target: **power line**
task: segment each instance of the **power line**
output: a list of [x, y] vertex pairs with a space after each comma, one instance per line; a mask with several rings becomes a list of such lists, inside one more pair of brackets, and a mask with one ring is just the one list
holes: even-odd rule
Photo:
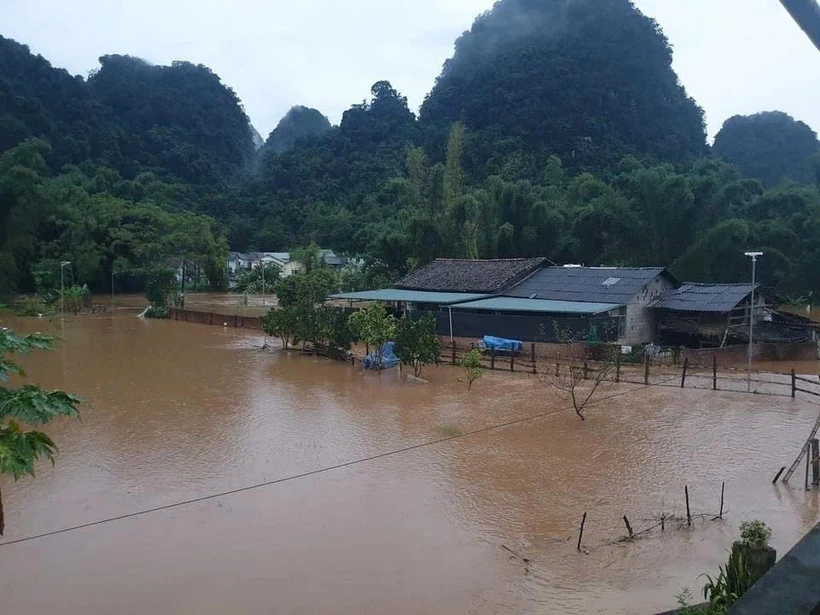
[[[107, 518], [0, 543], [0, 547], [8, 546], [114, 522], [215, 499], [325, 473], [359, 464], [393, 456], [458, 439], [534, 420], [567, 411], [566, 409], [559, 409], [501, 423], [454, 435], [412, 445], [363, 458], [260, 483], [164, 505]], [[591, 402], [589, 405], [597, 404], [609, 399], [636, 392], [653, 385], [643, 385], [634, 389], [617, 393]]]

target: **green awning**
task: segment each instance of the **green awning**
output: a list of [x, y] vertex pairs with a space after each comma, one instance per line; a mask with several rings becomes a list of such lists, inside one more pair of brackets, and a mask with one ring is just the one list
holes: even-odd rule
[[508, 297], [492, 297], [451, 306], [454, 310], [538, 313], [591, 315], [604, 313], [621, 308], [618, 304], [559, 301]]
[[478, 300], [490, 296], [485, 294], [419, 291], [396, 289], [379, 289], [375, 290], [337, 294], [330, 296], [333, 299], [356, 301], [402, 302], [447, 305]]

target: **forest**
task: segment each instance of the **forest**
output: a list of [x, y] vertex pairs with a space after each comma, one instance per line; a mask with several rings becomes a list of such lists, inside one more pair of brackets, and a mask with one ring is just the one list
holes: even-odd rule
[[487, 258], [540, 255], [562, 264], [668, 266], [680, 280], [739, 281], [749, 274], [743, 251], [754, 247], [766, 253], [759, 269], [763, 282], [788, 298], [807, 297], [820, 287], [820, 143], [811, 127], [779, 110], [728, 118], [710, 147], [702, 110], [688, 94], [672, 68], [672, 50], [659, 25], [627, 0], [501, 0], [460, 37], [417, 115], [389, 80], [375, 82], [367, 100], [349, 107], [336, 127], [318, 110], [296, 104], [258, 150], [252, 128], [236, 94], [207, 67], [186, 62], [157, 67], [135, 57], [108, 54], [87, 78], [71, 76], [15, 41], [0, 36], [0, 295], [33, 290], [69, 259], [76, 281], [107, 291], [115, 273], [126, 272], [127, 283], [140, 286], [140, 273], [155, 264], [185, 261], [195, 265], [214, 288], [224, 288], [224, 260], [228, 249], [282, 251], [313, 243], [366, 260], [362, 284], [383, 284], [437, 257]]

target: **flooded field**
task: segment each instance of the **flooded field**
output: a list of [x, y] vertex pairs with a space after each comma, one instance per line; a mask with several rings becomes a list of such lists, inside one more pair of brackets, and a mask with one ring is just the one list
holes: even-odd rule
[[[468, 393], [453, 367], [428, 368], [429, 386], [399, 381], [395, 371], [378, 376], [347, 365], [292, 354], [259, 352], [260, 337], [246, 331], [166, 321], [142, 321], [124, 306], [106, 314], [49, 321], [5, 319], [4, 326], [54, 333], [64, 339], [55, 351], [24, 361], [35, 381], [81, 394], [88, 402], [81, 420], [60, 420], [47, 428], [61, 450], [55, 467], [41, 466], [36, 479], [0, 480], [6, 506], [7, 535], [0, 542], [0, 592], [3, 612], [84, 615], [102, 613], [341, 613], [345, 614], [650, 613], [674, 606], [674, 594], [687, 585], [698, 594], [700, 573], [717, 571], [743, 519], [761, 518], [774, 529], [773, 543], [781, 555], [820, 519], [820, 497], [802, 489], [802, 468], [790, 486], [770, 484], [778, 469], [794, 460], [820, 409], [801, 399], [626, 384], [602, 388], [584, 423], [535, 376], [489, 372]], [[663, 513], [685, 514], [684, 486], [689, 485], [693, 513], [717, 513], [722, 481], [726, 481], [726, 520], [695, 521], [691, 530], [674, 522], [633, 542], [611, 544], [624, 535], [623, 514], [640, 531]], [[582, 513], [588, 512], [582, 554], [575, 548]], [[5, 543], [85, 524], [95, 525], [12, 544]], [[262, 485], [210, 499], [206, 496]]]

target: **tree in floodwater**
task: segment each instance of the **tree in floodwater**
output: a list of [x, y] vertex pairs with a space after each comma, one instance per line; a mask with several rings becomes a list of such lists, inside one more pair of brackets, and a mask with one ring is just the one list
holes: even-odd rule
[[470, 391], [474, 381], [482, 377], [483, 373], [481, 362], [481, 357], [480, 352], [474, 348], [460, 361], [460, 366], [462, 367], [468, 384], [467, 390]]
[[546, 375], [543, 380], [552, 388], [559, 398], [571, 400], [575, 412], [581, 420], [585, 420], [584, 411], [601, 385], [610, 380], [611, 369], [613, 364], [612, 353], [620, 350], [603, 347], [603, 351], [596, 362], [596, 368], [590, 368], [587, 362], [593, 359], [589, 346], [580, 344], [570, 330], [561, 327], [554, 321], [555, 337], [561, 346], [556, 359], [556, 371], [554, 375]]
[[396, 334], [396, 319], [386, 309], [382, 303], [377, 302], [369, 307], [355, 312], [349, 317], [350, 327], [354, 336], [365, 343], [368, 351], [372, 347], [376, 354], [378, 370], [381, 371], [383, 346]]
[[[78, 416], [78, 407], [82, 401], [79, 397], [59, 390], [46, 391], [35, 385], [24, 385], [16, 388], [5, 386], [11, 375], [25, 377], [25, 372], [17, 363], [7, 357], [11, 354], [26, 354], [35, 349], [51, 349], [53, 339], [40, 334], [21, 336], [6, 328], [0, 328], [0, 386], [0, 420], [0, 474], [9, 474], [16, 480], [24, 474], [35, 475], [35, 462], [43, 456], [53, 463], [58, 448], [48, 435], [34, 429], [28, 429], [22, 425], [35, 427], [46, 423], [59, 416]], [[5, 530], [2, 497], [0, 492], [0, 536]]]
[[423, 366], [429, 364], [437, 362], [441, 353], [441, 346], [436, 331], [436, 320], [430, 313], [415, 321], [406, 314], [396, 324], [396, 344], [395, 351], [397, 356], [403, 365], [412, 365], [414, 372], [414, 376], [419, 377]]

